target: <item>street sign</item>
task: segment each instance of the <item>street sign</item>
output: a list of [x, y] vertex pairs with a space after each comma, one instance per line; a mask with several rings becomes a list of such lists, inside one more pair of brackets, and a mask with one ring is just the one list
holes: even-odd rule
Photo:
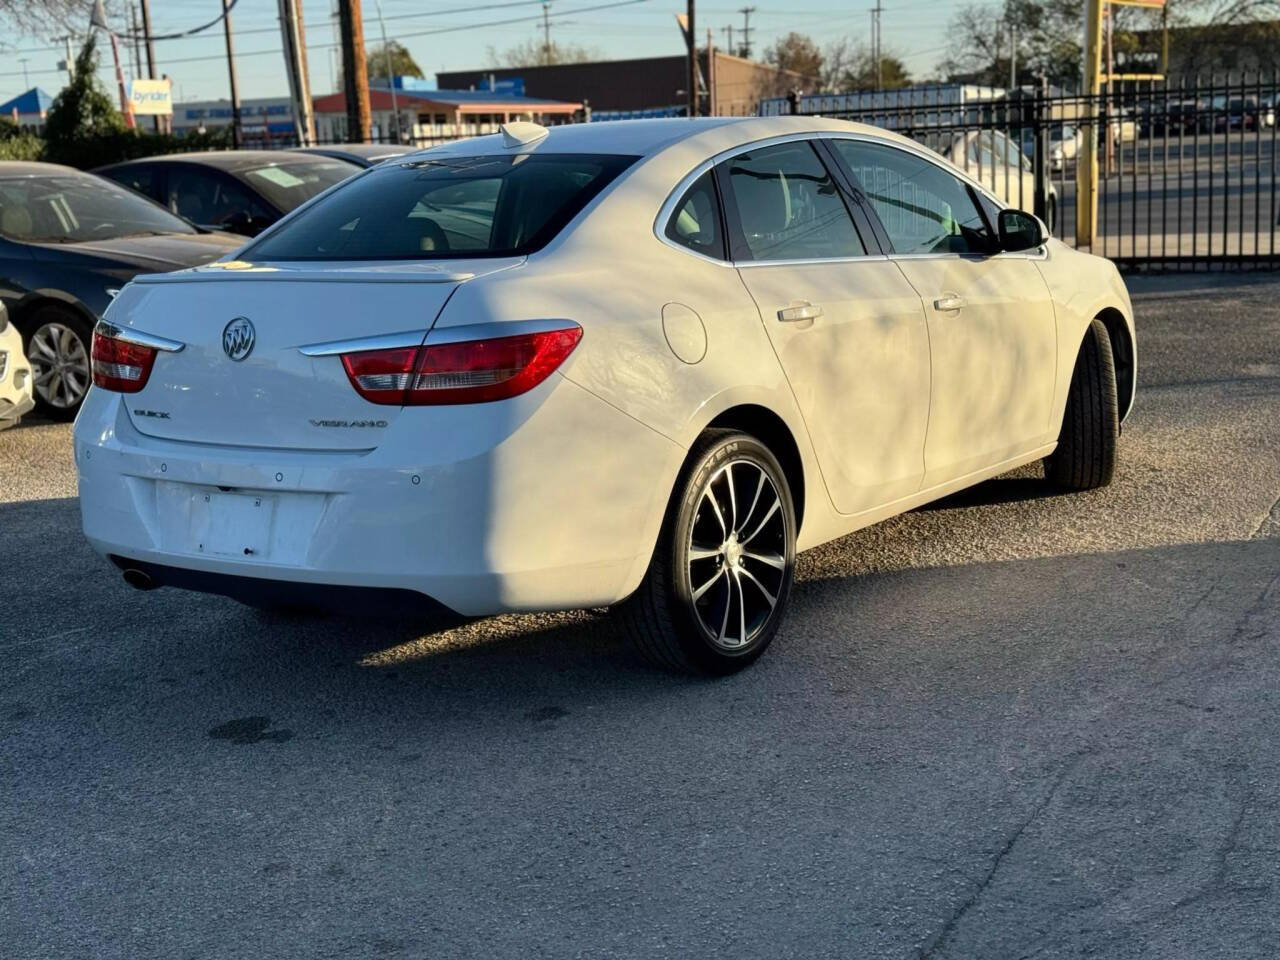
[[172, 99], [171, 84], [168, 79], [153, 79], [135, 78], [130, 83], [130, 101], [134, 115], [172, 115]]

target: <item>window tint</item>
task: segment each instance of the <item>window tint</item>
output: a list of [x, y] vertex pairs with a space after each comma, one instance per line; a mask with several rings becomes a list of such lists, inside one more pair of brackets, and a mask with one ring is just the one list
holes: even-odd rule
[[708, 172], [699, 178], [684, 195], [664, 230], [667, 237], [677, 243], [701, 254], [718, 259], [723, 259], [725, 255], [720, 226], [719, 207], [712, 173]]
[[70, 243], [138, 236], [194, 233], [191, 227], [158, 206], [117, 184], [97, 177], [78, 174], [60, 174], [53, 176], [0, 178], [0, 235], [25, 242]]
[[896, 253], [989, 253], [992, 248], [990, 233], [965, 185], [937, 164], [898, 149], [859, 141], [835, 140], [833, 144], [859, 181], [890, 238]]
[[276, 218], [243, 187], [230, 178], [216, 171], [206, 171], [194, 166], [174, 165], [168, 175], [169, 209], [199, 225], [216, 226], [229, 224], [239, 215], [248, 217], [262, 224]]
[[544, 245], [635, 158], [622, 156], [525, 154], [435, 158], [409, 162], [386, 161], [327, 197], [251, 248], [245, 255], [265, 260], [388, 259], [444, 258], [462, 255], [508, 256], [529, 253]]
[[106, 174], [127, 187], [155, 200], [161, 200], [155, 167], [150, 165], [130, 165], [111, 171]]
[[734, 203], [747, 247], [754, 260], [781, 260], [835, 258], [865, 255], [866, 251], [841, 196], [811, 144], [801, 141], [762, 148], [734, 157], [727, 165]]

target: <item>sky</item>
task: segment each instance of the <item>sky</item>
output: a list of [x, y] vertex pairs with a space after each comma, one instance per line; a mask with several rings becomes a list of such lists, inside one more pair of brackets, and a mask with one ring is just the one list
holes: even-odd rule
[[[485, 67], [490, 46], [500, 51], [542, 36], [542, 9], [539, 0], [381, 0], [388, 37], [404, 44], [432, 82], [435, 72]], [[550, 13], [552, 40], [598, 49], [604, 60], [679, 54], [684, 47], [673, 16], [686, 8], [680, 0], [551, 0]], [[717, 47], [727, 45], [726, 25], [733, 24], [736, 42], [741, 42], [742, 6], [755, 5], [751, 20], [754, 55], [791, 30], [810, 35], [820, 46], [843, 35], [858, 43], [868, 41], [871, 0], [856, 4], [834, 0], [713, 0], [697, 5], [697, 27], [702, 38], [710, 26]], [[276, 0], [240, 0], [231, 14], [240, 97], [287, 96]], [[884, 0], [882, 23], [884, 50], [902, 57], [917, 77], [930, 73], [945, 49], [947, 21], [964, 0]], [[156, 42], [157, 72], [171, 76], [177, 101], [216, 99], [230, 96], [222, 24], [194, 37]], [[55, 64], [63, 55], [46, 34], [22, 36], [0, 26], [0, 103], [34, 85], [54, 95], [66, 80]], [[333, 91], [336, 74], [336, 19], [332, 0], [303, 0], [312, 94], [316, 96]], [[151, 0], [154, 35], [195, 28], [220, 13], [220, 0]], [[375, 0], [363, 0], [366, 41], [371, 46], [381, 39]], [[112, 23], [127, 29], [127, 0], [108, 0], [107, 9]], [[109, 47], [103, 42], [101, 78], [115, 91]]]

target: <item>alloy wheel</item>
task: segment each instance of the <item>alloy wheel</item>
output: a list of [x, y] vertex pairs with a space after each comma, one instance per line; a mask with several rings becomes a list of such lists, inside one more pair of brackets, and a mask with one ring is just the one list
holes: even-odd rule
[[780, 495], [768, 473], [753, 460], [736, 459], [721, 466], [706, 485], [695, 510], [687, 553], [690, 594], [697, 620], [711, 642], [724, 650], [737, 651], [745, 647], [765, 629], [776, 607], [787, 577], [787, 522]]
[[32, 367], [34, 387], [39, 398], [52, 407], [67, 410], [74, 408], [83, 400], [91, 381], [90, 359], [84, 344], [72, 328], [60, 322], [48, 322], [37, 328], [29, 342], [28, 359]]

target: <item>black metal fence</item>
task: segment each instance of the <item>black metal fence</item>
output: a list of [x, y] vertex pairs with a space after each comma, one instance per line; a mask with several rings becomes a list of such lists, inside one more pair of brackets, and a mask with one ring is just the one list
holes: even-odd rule
[[1099, 95], [1019, 91], [1012, 93], [962, 85], [872, 93], [796, 97], [762, 103], [762, 113], [798, 113], [842, 118], [895, 130], [941, 153], [1011, 206], [1035, 210], [1067, 244], [1077, 244], [1077, 166], [1085, 154], [1085, 137], [1096, 136], [1098, 161], [1096, 230], [1085, 248], [1114, 260], [1124, 268], [1157, 271], [1186, 270], [1275, 269], [1280, 266], [1280, 208], [1277, 204], [1277, 148], [1280, 75], [1251, 74], [1175, 80], [1113, 82]]

